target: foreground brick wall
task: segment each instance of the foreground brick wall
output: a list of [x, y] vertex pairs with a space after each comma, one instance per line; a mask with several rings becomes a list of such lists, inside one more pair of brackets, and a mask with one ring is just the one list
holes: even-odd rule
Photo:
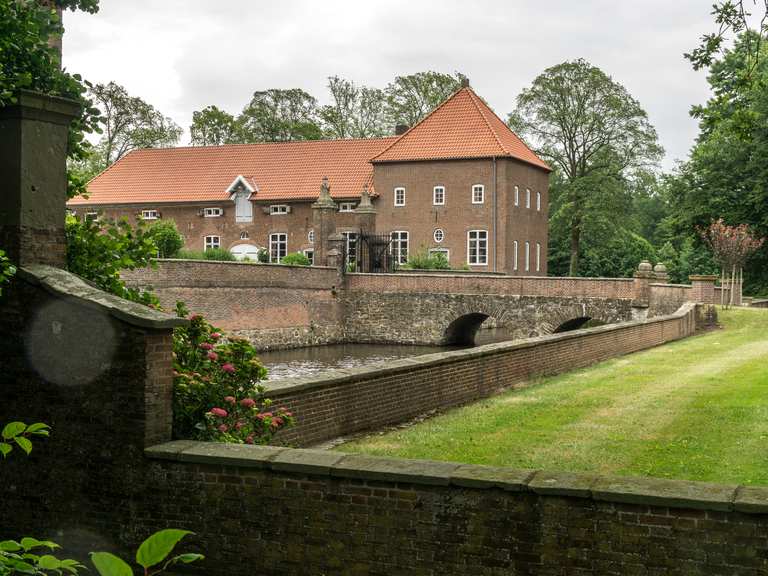
[[279, 438], [280, 443], [308, 446], [333, 438], [404, 421], [435, 409], [442, 409], [467, 403], [492, 394], [502, 389], [518, 386], [532, 377], [561, 373], [606, 359], [644, 349], [691, 335], [696, 331], [697, 306], [687, 304], [674, 315], [553, 335], [522, 341], [507, 342], [387, 362], [385, 367], [370, 367], [329, 372], [319, 376], [293, 379], [268, 384], [268, 396], [278, 404], [288, 406], [298, 414], [297, 426], [285, 431]]

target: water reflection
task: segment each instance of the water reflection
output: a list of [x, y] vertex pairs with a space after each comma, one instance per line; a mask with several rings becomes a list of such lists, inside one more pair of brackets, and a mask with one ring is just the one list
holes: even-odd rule
[[[273, 380], [311, 375], [334, 369], [366, 366], [379, 362], [463, 348], [462, 346], [429, 346], [374, 344], [339, 344], [260, 352], [259, 356], [268, 370], [268, 380]], [[504, 341], [512, 339], [510, 333], [502, 328], [479, 330], [476, 337], [476, 345]]]

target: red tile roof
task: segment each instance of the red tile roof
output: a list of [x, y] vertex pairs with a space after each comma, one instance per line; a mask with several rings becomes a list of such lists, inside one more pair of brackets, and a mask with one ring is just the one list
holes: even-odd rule
[[495, 113], [467, 86], [456, 92], [417, 124], [373, 158], [371, 162], [413, 161], [426, 160], [501, 157], [511, 157], [547, 170], [552, 169], [523, 143]]
[[89, 198], [75, 197], [67, 205], [100, 204], [187, 202], [221, 201], [228, 198], [227, 190], [238, 175], [243, 175], [256, 190], [254, 200], [293, 200], [317, 198], [323, 176], [328, 176], [332, 196], [336, 198], [358, 198], [365, 184], [372, 188], [372, 165], [368, 161], [396, 138], [390, 138], [312, 141], [136, 150], [128, 154], [92, 180], [88, 185]]

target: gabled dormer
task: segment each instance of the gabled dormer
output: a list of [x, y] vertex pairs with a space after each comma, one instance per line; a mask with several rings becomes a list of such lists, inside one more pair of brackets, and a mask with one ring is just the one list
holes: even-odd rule
[[230, 198], [235, 204], [235, 221], [244, 223], [253, 221], [253, 206], [251, 200], [252, 195], [256, 193], [258, 188], [251, 185], [245, 177], [238, 175], [226, 190]]

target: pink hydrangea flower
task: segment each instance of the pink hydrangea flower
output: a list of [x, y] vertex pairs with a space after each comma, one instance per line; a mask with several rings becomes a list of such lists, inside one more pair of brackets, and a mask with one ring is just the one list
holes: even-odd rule
[[245, 440], [246, 443], [249, 444], [253, 444], [254, 442], [254, 438], [253, 434], [250, 434]]
[[228, 412], [221, 408], [215, 407], [210, 410], [211, 414], [218, 417], [226, 417], [228, 414]]
[[235, 367], [230, 363], [226, 363], [221, 366], [221, 369], [228, 373], [234, 373], [235, 371]]
[[240, 401], [240, 405], [245, 408], [251, 408], [257, 403], [251, 398], [245, 398]]
[[209, 351], [207, 355], [208, 359], [214, 361], [218, 359], [218, 355], [217, 353], [213, 351]]
[[218, 339], [222, 337], [221, 333], [217, 332], [214, 332], [210, 334], [210, 337], [214, 339]]
[[226, 433], [229, 429], [229, 427], [225, 424], [221, 424], [218, 428], [219, 431], [223, 433]]
[[209, 343], [205, 342], [204, 342], [200, 344], [199, 347], [204, 350], [211, 350], [213, 349], [213, 345]]
[[245, 422], [241, 420], [240, 420], [236, 422], [235, 427], [236, 430], [240, 430], [244, 425], [245, 427]]
[[224, 401], [227, 402], [231, 404], [235, 404], [236, 403], [236, 399], [232, 396], [226, 396], [225, 398], [224, 396]]
[[189, 319], [192, 321], [196, 320], [201, 318], [202, 317], [198, 314], [192, 314]]

